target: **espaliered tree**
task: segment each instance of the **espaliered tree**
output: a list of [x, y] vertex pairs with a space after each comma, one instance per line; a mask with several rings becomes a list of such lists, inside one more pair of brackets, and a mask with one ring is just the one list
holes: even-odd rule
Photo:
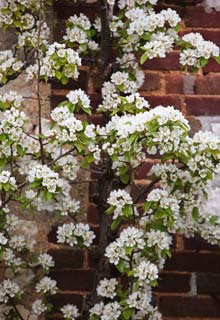
[[[22, 110], [23, 97], [15, 92], [9, 92], [0, 96], [1, 121], [0, 126], [0, 196], [0, 257], [2, 266], [13, 271], [0, 284], [1, 319], [14, 320], [43, 319], [44, 315], [52, 309], [48, 298], [57, 292], [57, 282], [49, 277], [49, 271], [55, 267], [51, 256], [43, 252], [36, 254], [29, 250], [25, 237], [19, 233], [19, 213], [23, 210], [34, 212], [53, 212], [57, 219], [67, 220], [57, 229], [57, 242], [71, 246], [90, 247], [95, 236], [89, 225], [76, 221], [80, 205], [71, 195], [72, 186], [80, 182], [77, 175], [79, 169], [98, 173], [100, 190], [97, 201], [101, 214], [100, 240], [96, 249], [99, 260], [95, 289], [84, 310], [80, 311], [69, 303], [61, 308], [65, 320], [73, 320], [79, 318], [94, 320], [160, 320], [161, 315], [151, 301], [151, 289], [157, 285], [159, 273], [163, 268], [166, 258], [170, 256], [171, 235], [179, 232], [188, 237], [198, 234], [211, 243], [218, 244], [220, 240], [220, 219], [214, 205], [214, 194], [210, 186], [212, 180], [219, 170], [220, 158], [220, 140], [210, 132], [197, 132], [193, 137], [189, 136], [189, 123], [175, 106], [150, 108], [149, 104], [138, 92], [145, 79], [140, 65], [153, 58], [162, 58], [176, 46], [180, 48], [180, 62], [185, 70], [189, 68], [195, 72], [213, 59], [219, 62], [219, 48], [211, 42], [204, 40], [199, 33], [190, 33], [179, 37], [180, 17], [174, 10], [168, 9], [157, 13], [153, 10], [158, 0], [99, 0], [97, 18], [92, 22], [83, 14], [70, 16], [66, 23], [66, 32], [61, 42], [49, 43], [50, 33], [46, 17], [47, 7], [52, 5], [51, 0], [3, 0], [0, 10], [0, 25], [5, 30], [12, 28], [17, 32], [17, 43], [15, 50], [0, 51], [0, 82], [3, 86], [22, 72], [35, 83], [38, 106], [38, 133], [29, 131], [31, 121]], [[96, 126], [83, 120], [77, 115], [79, 111], [88, 115], [92, 114], [90, 99], [82, 89], [70, 91], [66, 97], [50, 114], [50, 126], [46, 130], [42, 124], [44, 101], [40, 92], [41, 82], [49, 82], [55, 79], [65, 85], [72, 79], [77, 80], [83, 60], [96, 62], [103, 80], [102, 102], [97, 110], [104, 115], [105, 122], [103, 126]], [[152, 167], [149, 176], [151, 182], [137, 194], [133, 193], [135, 171], [141, 161], [156, 154], [161, 161]], [[21, 289], [16, 281], [18, 275], [27, 269], [33, 274], [29, 287]], [[18, 306], [25, 305], [26, 292], [32, 292], [33, 302], [25, 316]], [[110, 278], [113, 266], [118, 270], [118, 278]], [[14, 203], [18, 209], [14, 215]], [[145, 201], [139, 202], [144, 197]]]

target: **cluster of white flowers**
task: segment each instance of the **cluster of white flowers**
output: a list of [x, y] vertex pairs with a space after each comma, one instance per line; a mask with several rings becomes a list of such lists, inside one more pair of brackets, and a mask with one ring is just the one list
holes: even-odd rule
[[104, 297], [112, 299], [116, 296], [116, 287], [117, 289], [118, 281], [114, 278], [110, 279], [106, 279], [101, 280], [97, 288], [97, 294], [102, 297]]
[[15, 295], [21, 294], [21, 290], [17, 283], [14, 282], [9, 279], [7, 279], [0, 283], [0, 302], [6, 304], [10, 298], [14, 298], [17, 296]]
[[37, 299], [32, 305], [32, 314], [37, 315], [35, 316], [40, 316], [42, 314], [46, 311], [47, 311], [47, 308], [43, 301], [39, 299]]
[[160, 314], [157, 309], [158, 308], [154, 308], [151, 304], [152, 295], [151, 291], [151, 287], [145, 284], [145, 285], [138, 290], [135, 290], [127, 297], [126, 302], [129, 308], [135, 308], [136, 312], [133, 318], [138, 320], [143, 319], [147, 316], [149, 320], [158, 320], [162, 319]]
[[23, 62], [22, 62], [15, 57], [14, 56], [12, 51], [10, 50], [6, 50], [4, 51], [0, 51], [0, 84], [5, 84], [8, 80], [11, 77], [19, 73], [23, 67]]
[[69, 196], [67, 196], [65, 195], [59, 202], [55, 204], [55, 210], [57, 210], [60, 214], [62, 216], [68, 216], [69, 212], [71, 214], [74, 214], [78, 212], [80, 208], [80, 202], [77, 200], [73, 199]]
[[[112, 219], [116, 219], [120, 216], [124, 216], [122, 215], [126, 214], [126, 209], [129, 209], [133, 203], [131, 196], [124, 190], [118, 189], [120, 190], [113, 190], [110, 194], [108, 200], [107, 198], [107, 202], [111, 207], [114, 214]], [[132, 213], [132, 208], [131, 211]]]
[[77, 224], [71, 223], [67, 224], [63, 224], [63, 225], [58, 227], [57, 234], [57, 242], [60, 243], [65, 243], [71, 246], [76, 246], [76, 245], [89, 247], [92, 243], [95, 237], [95, 236], [94, 232], [90, 230], [90, 228], [88, 224], [80, 223]]
[[9, 248], [6, 248], [3, 253], [3, 258], [4, 262], [8, 267], [12, 267], [12, 268], [15, 272], [19, 271], [20, 267], [24, 264], [24, 262], [21, 258], [16, 256], [14, 252], [15, 251]]
[[9, 244], [12, 249], [17, 251], [20, 252], [27, 248], [28, 246], [27, 242], [24, 236], [22, 235], [14, 235], [16, 236], [12, 236], [9, 242]]
[[0, 249], [2, 245], [3, 245], [3, 246], [7, 244], [8, 240], [2, 232], [0, 232]]
[[67, 95], [68, 100], [74, 105], [82, 105], [85, 109], [90, 108], [90, 100], [88, 96], [87, 96], [83, 90], [79, 89], [78, 90], [70, 91]]
[[68, 156], [64, 156], [55, 163], [61, 167], [63, 172], [63, 176], [70, 179], [71, 180], [75, 180], [77, 176], [77, 174], [79, 170], [79, 165], [77, 159], [71, 155], [66, 155]]
[[21, 30], [30, 29], [33, 27], [35, 20], [34, 21], [34, 16], [29, 12], [25, 12], [25, 8], [28, 11], [28, 9], [32, 10], [36, 10], [39, 9], [39, 4], [37, 1], [33, 0], [28, 1], [24, 0], [3, 0], [2, 2], [1, 0], [0, 15], [0, 25], [2, 28], [11, 27], [16, 27]]
[[53, 295], [56, 294], [57, 290], [57, 285], [56, 281], [51, 279], [50, 277], [46, 276], [45, 275], [36, 285], [36, 292], [41, 293]]
[[117, 265], [119, 265], [118, 264], [121, 258], [122, 259], [129, 262], [129, 252], [127, 255], [126, 250], [126, 248], [131, 248], [132, 250], [130, 253], [136, 249], [140, 249], [141, 250], [144, 248], [145, 244], [144, 238], [144, 234], [143, 230], [135, 228], [136, 227], [128, 227], [120, 233], [120, 237], [113, 242], [109, 244], [106, 250], [105, 256], [109, 259], [110, 263]]
[[[128, 8], [124, 13], [124, 19], [121, 19], [121, 16], [113, 16], [110, 28], [115, 38], [120, 38], [119, 42], [121, 45], [124, 52], [131, 52], [134, 50], [143, 50], [146, 52], [145, 59], [156, 57], [164, 57], [166, 53], [170, 51], [174, 42], [174, 40], [178, 38], [177, 34], [175, 30], [180, 22], [180, 18], [176, 11], [171, 9], [163, 10], [159, 13], [156, 13], [152, 10], [148, 11], [143, 2], [141, 6]], [[124, 32], [126, 27], [126, 33]]]
[[43, 269], [47, 271], [51, 268], [55, 266], [55, 263], [51, 255], [50, 255], [46, 253], [41, 253], [38, 257], [38, 261], [43, 268]]
[[131, 53], [125, 53], [121, 58], [117, 58], [116, 61], [120, 71], [118, 71], [112, 74], [110, 81], [104, 83], [102, 89], [102, 95], [103, 101], [101, 105], [99, 106], [98, 111], [109, 111], [114, 114], [118, 112], [138, 113], [149, 107], [149, 103], [136, 92], [143, 84], [144, 80], [144, 74], [142, 70], [141, 71], [138, 64], [136, 61], [135, 55]]
[[22, 96], [17, 94], [18, 93], [14, 91], [10, 91], [7, 93], [3, 93], [5, 94], [0, 95], [0, 109], [3, 110], [3, 111], [12, 107], [16, 108], [20, 108], [23, 100], [23, 98]]
[[167, 232], [163, 232], [159, 230], [152, 230], [148, 232], [147, 233], [147, 245], [150, 249], [152, 247], [156, 247], [156, 250], [159, 251], [165, 250], [169, 250], [170, 246], [172, 242], [172, 238]]
[[175, 37], [174, 39], [173, 35], [166, 34], [162, 32], [158, 32], [153, 34], [150, 41], [145, 44], [142, 48], [145, 52], [144, 56], [146, 60], [148, 59], [152, 59], [157, 57], [160, 58], [165, 58], [167, 53], [171, 51], [174, 43]]
[[97, 319], [104, 320], [115, 320], [119, 319], [120, 315], [121, 315], [122, 309], [119, 303], [117, 302], [113, 302], [107, 303], [105, 306], [103, 302], [101, 302], [97, 304], [92, 308], [90, 310], [90, 316], [96, 316]]
[[[56, 78], [64, 84], [68, 83], [69, 79], [77, 79], [79, 75], [78, 67], [81, 66], [81, 59], [76, 51], [70, 48], [66, 48], [66, 45], [55, 42], [49, 46], [47, 50], [44, 58], [42, 58], [40, 72], [40, 76], [46, 80]], [[38, 72], [38, 64], [30, 66], [26, 70], [28, 79], [32, 79], [37, 76]]]
[[158, 279], [158, 269], [156, 265], [148, 261], [141, 261], [139, 265], [135, 268], [134, 269], [134, 276], [137, 277], [140, 282], [141, 283], [150, 282], [155, 280]]
[[183, 36], [182, 39], [187, 45], [191, 45], [189, 49], [188, 47], [181, 52], [180, 57], [180, 62], [183, 66], [187, 66], [199, 68], [202, 67], [207, 64], [209, 59], [212, 58], [217, 58], [217, 60], [220, 56], [220, 48], [216, 45], [213, 42], [204, 40], [204, 39], [201, 34], [197, 33], [190, 33]]
[[[154, 215], [154, 211], [153, 209], [157, 209], [158, 208], [163, 209], [168, 213], [163, 215], [162, 214], [163, 221], [165, 225], [169, 228], [170, 227], [177, 227], [177, 225], [173, 226], [174, 222], [174, 221], [178, 221], [180, 218], [180, 206], [179, 201], [176, 197], [171, 194], [166, 190], [156, 188], [149, 193], [147, 197], [147, 202], [148, 202], [152, 203], [152, 209], [148, 211], [145, 213]], [[155, 215], [155, 218], [157, 218], [157, 215]]]
[[51, 117], [53, 121], [57, 122], [57, 123], [62, 129], [58, 135], [57, 139], [63, 142], [68, 141], [76, 141], [77, 139], [77, 133], [82, 131], [83, 129], [83, 125], [81, 120], [76, 119], [74, 115], [69, 110], [67, 106], [59, 106], [53, 110], [51, 114]]
[[[40, 24], [37, 22], [35, 27], [29, 30], [19, 33], [18, 38], [18, 46], [21, 47], [28, 46], [26, 47], [33, 48], [37, 48], [38, 46], [42, 48], [44, 48], [47, 46], [50, 34], [50, 31], [48, 25], [44, 22]], [[40, 28], [40, 33], [39, 30], [39, 26]]]
[[14, 107], [9, 108], [11, 109], [6, 110], [3, 114], [0, 124], [0, 133], [2, 133], [7, 134], [10, 140], [15, 141], [19, 141], [22, 137], [24, 129], [24, 126], [27, 120], [26, 114], [22, 111], [19, 110]]
[[88, 48], [89, 49], [93, 51], [95, 51], [99, 48], [98, 43], [91, 39], [93, 39], [94, 32], [92, 31], [91, 26], [92, 26], [88, 18], [88, 17], [81, 13], [79, 16], [75, 15], [70, 17], [67, 22], [66, 36], [65, 34], [63, 38], [66, 42], [69, 45], [77, 48], [79, 52], [86, 52]]
[[204, 179], [210, 178], [210, 174], [212, 178], [214, 173], [218, 173], [219, 169], [219, 164], [215, 162], [220, 160], [220, 154], [219, 150], [220, 144], [220, 139], [214, 134], [210, 132], [204, 131], [205, 132], [199, 131], [191, 138], [187, 138], [186, 141], [180, 149], [181, 153], [188, 158], [187, 165], [194, 176], [200, 177]]
[[48, 166], [44, 165], [38, 164], [29, 171], [28, 174], [27, 178], [30, 183], [39, 183], [38, 187], [39, 186], [46, 188], [50, 193], [55, 193], [62, 189], [62, 179], [59, 178], [59, 174], [50, 169]]
[[113, 168], [118, 170], [123, 165], [127, 162], [134, 167], [138, 165], [140, 160], [145, 159], [147, 155], [143, 152], [145, 148], [149, 154], [156, 154], [158, 150], [161, 155], [166, 153], [178, 151], [181, 143], [184, 139], [189, 130], [188, 122], [180, 112], [172, 107], [165, 107], [159, 106], [151, 110], [133, 115], [113, 116], [106, 126], [98, 129], [99, 134], [105, 138], [105, 143], [103, 144], [103, 148], [113, 159]]
[[[158, 1], [159, 0], [119, 0], [117, 4], [120, 9], [128, 8], [132, 8], [136, 6], [144, 5], [148, 5], [148, 4], [152, 5], [156, 5]], [[116, 2], [113, 0], [108, 0], [108, 3], [112, 5]]]
[[79, 312], [76, 306], [74, 306], [70, 304], [68, 304], [61, 308], [61, 311], [63, 315], [65, 320], [73, 320], [77, 319], [78, 315], [79, 317]]
[[15, 178], [11, 176], [11, 172], [9, 171], [2, 170], [4, 171], [0, 172], [0, 181], [1, 189], [5, 190], [6, 192], [10, 190], [16, 190], [17, 188], [16, 182]]

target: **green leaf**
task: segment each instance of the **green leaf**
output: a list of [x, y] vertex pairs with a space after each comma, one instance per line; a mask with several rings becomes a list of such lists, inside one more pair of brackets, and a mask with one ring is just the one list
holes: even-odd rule
[[17, 145], [17, 148], [16, 146], [18, 154], [22, 157], [25, 155], [25, 151], [22, 147], [21, 145]]
[[129, 217], [133, 216], [133, 210], [131, 205], [126, 205], [122, 210], [123, 213], [125, 217], [129, 218]]
[[126, 269], [125, 261], [122, 260], [121, 259], [116, 267], [120, 273], [124, 273]]
[[120, 217], [118, 218], [112, 222], [111, 226], [111, 230], [113, 230], [113, 231], [117, 229], [122, 221], [122, 218]]
[[140, 61], [140, 63], [141, 65], [145, 63], [148, 58], [148, 52], [146, 52], [141, 56]]
[[219, 57], [213, 56], [213, 58], [219, 65], [220, 63], [220, 57], [218, 56]]
[[126, 185], [128, 184], [130, 179], [130, 175], [128, 174], [124, 174], [126, 175], [121, 175], [120, 178], [121, 182]]
[[46, 189], [43, 193], [42, 198], [43, 196], [43, 200], [47, 201], [45, 202], [52, 200], [53, 198], [53, 194], [51, 193], [47, 190]]
[[7, 162], [6, 158], [1, 158], [0, 161], [0, 169], [4, 167]]
[[122, 314], [124, 320], [128, 320], [133, 317], [135, 311], [134, 308], [127, 308], [129, 309], [125, 309]]
[[69, 78], [68, 78], [64, 76], [61, 78], [61, 82], [64, 86], [65, 85], [69, 82]]
[[199, 212], [197, 207], [194, 207], [192, 211], [192, 216], [196, 222], [197, 220], [198, 222], [199, 216]]
[[112, 214], [114, 212], [115, 208], [114, 206], [110, 206], [105, 212], [107, 214]]
[[131, 255], [133, 251], [133, 247], [126, 247], [125, 251], [127, 255]]

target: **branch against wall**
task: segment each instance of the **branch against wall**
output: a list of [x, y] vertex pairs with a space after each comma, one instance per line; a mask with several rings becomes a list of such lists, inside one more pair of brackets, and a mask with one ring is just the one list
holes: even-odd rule
[[[89, 248], [96, 235], [89, 225], [78, 220], [79, 200], [72, 197], [72, 187], [89, 181], [80, 180], [79, 169], [99, 174], [96, 202], [101, 214], [100, 236], [97, 242], [96, 250], [99, 261], [92, 297], [84, 310], [79, 311], [75, 305], [67, 304], [60, 309], [66, 320], [74, 320], [82, 314], [85, 319], [95, 320], [161, 319], [161, 315], [152, 301], [152, 288], [156, 286], [160, 272], [163, 268], [166, 258], [170, 256], [171, 235], [180, 232], [188, 236], [199, 234], [214, 245], [219, 243], [219, 217], [213, 208], [213, 194], [208, 185], [219, 169], [220, 157], [220, 140], [209, 132], [198, 132], [191, 138], [189, 124], [181, 112], [172, 107], [159, 106], [151, 110], [149, 104], [138, 92], [144, 82], [144, 75], [140, 67], [148, 60], [165, 57], [176, 46], [180, 47], [180, 62], [185, 70], [197, 72], [211, 60], [219, 61], [219, 48], [214, 43], [207, 41], [198, 33], [192, 33], [179, 37], [180, 17], [174, 10], [168, 9], [157, 13], [153, 10], [157, 0], [126, 2], [122, 1], [102, 0], [97, 4], [100, 14], [94, 22], [82, 13], [71, 17], [66, 21], [66, 31], [61, 42], [50, 43], [50, 35], [45, 13], [51, 1], [20, 0], [15, 3], [7, 0], [1, 9], [0, 22], [3, 29], [16, 29], [18, 43], [14, 50], [0, 51], [0, 81], [3, 86], [23, 73], [36, 84], [36, 99], [38, 107], [38, 129], [33, 131], [33, 125], [26, 125], [31, 121], [22, 110], [23, 97], [14, 92], [5, 93], [1, 96], [0, 105], [2, 114], [0, 135], [1, 143], [0, 203], [2, 231], [0, 235], [1, 255], [4, 268], [11, 269], [10, 277], [6, 277], [0, 284], [0, 298], [2, 317], [9, 320], [38, 318], [51, 311], [49, 296], [55, 295], [58, 289], [56, 281], [49, 276], [49, 271], [54, 269], [55, 265], [52, 257], [38, 248], [31, 248], [20, 227], [20, 216], [23, 211], [57, 216], [57, 244]], [[95, 126], [88, 121], [93, 112], [89, 96], [81, 89], [72, 90], [66, 95], [66, 99], [57, 105], [51, 113], [48, 126], [43, 126], [43, 113], [45, 102], [41, 94], [41, 82], [58, 81], [64, 88], [72, 80], [78, 80], [83, 64], [89, 61], [98, 61], [103, 82], [102, 103], [97, 107], [104, 120], [103, 126]], [[145, 158], [157, 157], [158, 163], [152, 167], [148, 177], [149, 183], [134, 195], [136, 170]], [[21, 288], [16, 275], [24, 271], [32, 274], [30, 282]], [[18, 209], [16, 215], [12, 214], [14, 202]], [[25, 313], [21, 312], [17, 305], [25, 305]], [[210, 199], [203, 200], [207, 193]], [[115, 278], [110, 278], [114, 269]], [[31, 300], [27, 304], [27, 294]]]

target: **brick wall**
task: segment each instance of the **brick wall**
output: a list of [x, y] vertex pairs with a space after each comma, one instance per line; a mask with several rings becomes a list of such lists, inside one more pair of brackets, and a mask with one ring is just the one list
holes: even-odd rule
[[[155, 291], [155, 299], [165, 319], [192, 319], [220, 319], [220, 302], [217, 297], [220, 293], [220, 248], [211, 246], [199, 239], [185, 239], [177, 234], [174, 239], [173, 250], [173, 257], [167, 261], [165, 270], [161, 275], [160, 285]], [[201, 128], [212, 130], [220, 133], [220, 66], [212, 62], [202, 71], [197, 75], [181, 72], [178, 60], [178, 53], [176, 50], [163, 59], [154, 59], [144, 64], [144, 69], [146, 76], [146, 80], [141, 90], [141, 94], [149, 100], [151, 106], [162, 105], [173, 105], [184, 113], [191, 122], [192, 130], [197, 130]], [[53, 277], [57, 279], [60, 292], [53, 300], [56, 310], [64, 303], [75, 303], [81, 308], [85, 297], [93, 289], [93, 280], [95, 276], [95, 260], [92, 252], [82, 251], [59, 246], [55, 242], [55, 234], [54, 230], [49, 234], [50, 252], [54, 257], [56, 262], [56, 269], [53, 273]], [[202, 6], [202, 0], [167, 0], [160, 3], [159, 8], [170, 6], [177, 10], [183, 19], [183, 28], [182, 33], [193, 31], [199, 31], [206, 39], [211, 40], [220, 46], [220, 12], [210, 10], [207, 6], [210, 1], [205, 1], [206, 7]], [[89, 93], [95, 110], [100, 100], [100, 87], [97, 81], [98, 77], [94, 68], [84, 67], [78, 83], [72, 82], [64, 90], [57, 84], [52, 84], [52, 108], [63, 99], [69, 89], [81, 87]], [[61, 1], [56, 3], [54, 10], [56, 21], [54, 28], [55, 39], [59, 40], [64, 30], [64, 20], [74, 13], [83, 12], [91, 17], [95, 16], [97, 9], [95, 3], [79, 5], [73, 5], [73, 1]], [[90, 202], [88, 206], [87, 220], [98, 234], [99, 222], [99, 214], [94, 202], [97, 190], [95, 177], [91, 177], [95, 180], [90, 184]], [[136, 174], [137, 188], [146, 183], [145, 176], [152, 164], [152, 160], [146, 160], [138, 170]], [[90, 118], [96, 124], [102, 122], [102, 115], [95, 114]], [[56, 315], [52, 315], [49, 319], [55, 319]]]

